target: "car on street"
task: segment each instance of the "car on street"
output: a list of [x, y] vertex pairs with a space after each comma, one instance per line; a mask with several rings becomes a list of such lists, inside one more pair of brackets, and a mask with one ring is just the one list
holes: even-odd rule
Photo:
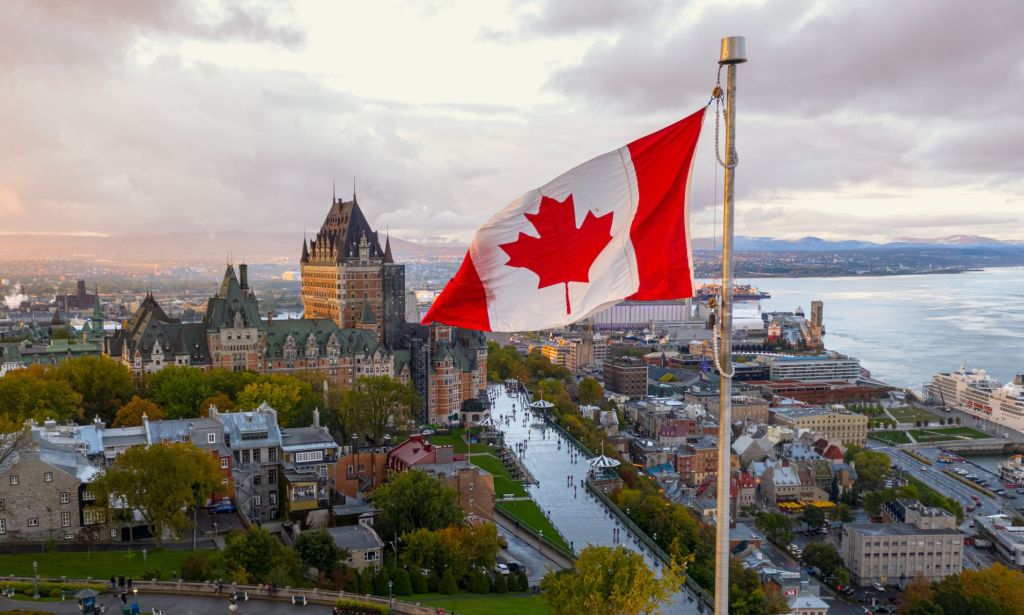
[[508, 540], [505, 534], [499, 532], [497, 535], [497, 541], [500, 547], [504, 549], [508, 549]]
[[503, 563], [497, 563], [494, 567], [494, 572], [503, 576], [507, 576], [510, 574], [510, 570], [509, 566]]
[[885, 591], [885, 587], [881, 584], [877, 582], [873, 582], [872, 586], [876, 591], [883, 592]]
[[853, 595], [856, 591], [854, 587], [852, 586], [848, 586], [841, 590], [841, 593], [848, 597]]
[[525, 573], [525, 567], [520, 562], [512, 560], [507, 563], [507, 567], [512, 574], [516, 574]]

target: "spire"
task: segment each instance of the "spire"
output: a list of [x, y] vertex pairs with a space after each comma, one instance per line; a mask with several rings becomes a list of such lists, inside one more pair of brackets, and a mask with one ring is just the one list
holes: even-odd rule
[[376, 325], [377, 322], [373, 312], [372, 307], [368, 300], [364, 299], [360, 320], [360, 324], [365, 325]]
[[356, 178], [357, 177], [353, 176], [353, 203], [357, 202], [356, 201]]
[[303, 244], [301, 258], [301, 262], [307, 262], [309, 259], [309, 254], [308, 245], [305, 236], [304, 236], [302, 244]]
[[389, 231], [386, 236], [386, 240], [384, 256], [384, 263], [394, 263], [393, 257], [390, 244], [390, 236]]

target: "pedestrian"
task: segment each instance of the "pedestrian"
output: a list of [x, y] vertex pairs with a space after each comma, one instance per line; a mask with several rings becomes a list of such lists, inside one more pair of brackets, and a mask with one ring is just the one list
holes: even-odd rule
[[116, 584], [117, 582], [116, 577], [112, 575], [110, 579], [111, 590], [114, 591], [116, 588]]
[[133, 578], [129, 577], [127, 579], [127, 587], [130, 591], [132, 588], [132, 579]]
[[124, 575], [120, 575], [118, 579], [118, 588], [123, 589], [125, 585], [125, 579]]
[[127, 605], [127, 592], [126, 592], [122, 590], [120, 597], [122, 604], [123, 605]]

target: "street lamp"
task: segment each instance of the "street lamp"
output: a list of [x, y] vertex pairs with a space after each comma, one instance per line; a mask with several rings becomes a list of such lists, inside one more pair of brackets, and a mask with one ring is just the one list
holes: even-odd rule
[[39, 589], [39, 581], [40, 581], [38, 573], [38, 561], [33, 560], [33, 568], [35, 580], [35, 588], [33, 598], [38, 599], [40, 598]]
[[393, 601], [392, 594], [393, 582], [394, 581], [389, 579], [388, 584], [389, 596], [389, 607], [393, 607]]

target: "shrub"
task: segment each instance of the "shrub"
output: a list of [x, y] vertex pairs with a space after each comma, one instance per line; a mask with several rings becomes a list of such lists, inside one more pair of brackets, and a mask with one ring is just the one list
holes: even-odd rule
[[373, 590], [372, 577], [373, 572], [369, 569], [365, 569], [358, 574], [358, 591], [362, 594], [371, 594]]
[[[411, 584], [412, 593], [419, 594], [427, 593], [429, 590], [429, 586], [427, 578], [417, 571], [409, 573]], [[437, 591], [436, 586], [433, 591]]]
[[389, 611], [388, 606], [370, 602], [348, 599], [341, 599], [334, 604], [342, 615], [386, 615]]
[[478, 594], [490, 593], [490, 583], [485, 575], [478, 572], [474, 572], [470, 574], [467, 584], [467, 587], [470, 592]]
[[432, 572], [426, 579], [429, 592], [439, 592], [440, 590], [441, 579], [436, 573]]
[[383, 568], [374, 574], [373, 573], [371, 584], [373, 594], [380, 596], [388, 596], [388, 584], [390, 577], [389, 572], [387, 568]]
[[522, 572], [516, 575], [517, 579], [517, 583], [518, 591], [524, 592], [529, 590], [529, 582], [528, 578], [525, 573]]
[[199, 581], [208, 580], [213, 577], [212, 568], [209, 556], [202, 553], [196, 553], [191, 555], [182, 561], [181, 568], [182, 578], [187, 581]]
[[405, 596], [412, 594], [413, 590], [409, 572], [399, 567], [392, 575], [394, 583], [393, 591], [394, 595]]
[[502, 594], [507, 593], [509, 589], [508, 584], [504, 575], [498, 574], [495, 577], [493, 587], [493, 592], [498, 594]]
[[438, 587], [438, 591], [444, 594], [451, 595], [457, 593], [458, 589], [455, 579], [451, 572], [451, 571], [446, 570], [440, 580]]

